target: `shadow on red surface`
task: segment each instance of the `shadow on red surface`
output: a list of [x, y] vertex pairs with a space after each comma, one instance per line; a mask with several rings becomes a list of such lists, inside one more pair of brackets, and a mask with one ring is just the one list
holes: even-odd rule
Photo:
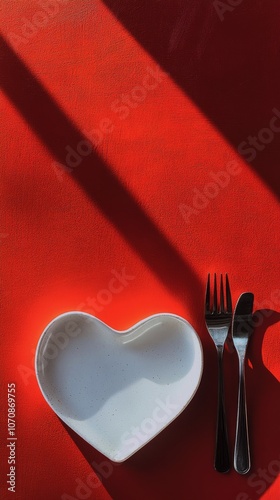
[[[246, 476], [238, 475], [233, 469], [227, 474], [219, 474], [213, 469], [214, 458], [216, 401], [217, 383], [209, 385], [209, 377], [215, 381], [216, 365], [216, 354], [214, 348], [207, 353], [202, 381], [199, 390], [190, 404], [179, 417], [152, 441], [125, 462], [118, 464], [112, 462], [94, 449], [67, 426], [63, 424], [69, 434], [79, 448], [114, 500], [123, 500], [131, 498], [141, 500], [146, 497], [167, 499], [182, 498], [183, 489], [187, 498], [196, 500], [210, 498], [227, 498], [239, 500], [256, 500], [272, 485], [280, 470], [280, 456], [279, 447], [280, 383], [264, 365], [263, 356], [263, 345], [267, 328], [280, 321], [280, 313], [275, 311], [258, 311], [258, 323], [248, 347], [248, 357], [254, 369], [247, 368], [247, 402], [252, 461], [251, 471]], [[225, 373], [226, 401], [229, 429], [231, 462], [233, 458], [237, 404], [238, 376], [238, 365], [236, 353], [225, 352]], [[90, 489], [91, 480], [85, 476], [82, 481]]]
[[[105, 3], [132, 34], [174, 79], [202, 110], [234, 147], [238, 149], [240, 143], [244, 159], [251, 162], [252, 166], [274, 192], [279, 196], [279, 133], [271, 127], [273, 117], [279, 117], [274, 110], [280, 108], [279, 61], [280, 40], [278, 22], [280, 4], [274, 0], [268, 9], [266, 2], [243, 2], [220, 19], [211, 3], [200, 0], [159, 2], [155, 0], [134, 1], [106, 0]], [[148, 495], [152, 498], [181, 498], [183, 488], [191, 500], [214, 497], [219, 487], [219, 498], [227, 498], [229, 490], [237, 496], [244, 492], [242, 500], [257, 499], [275, 479], [270, 469], [271, 461], [280, 460], [279, 443], [280, 387], [278, 381], [263, 365], [262, 346], [266, 330], [270, 325], [279, 321], [279, 313], [273, 312], [255, 331], [248, 353], [253, 365], [247, 376], [248, 402], [253, 463], [251, 474], [246, 477], [239, 476], [232, 470], [228, 476], [219, 476], [212, 468], [215, 427], [216, 401], [216, 385], [209, 390], [209, 380], [215, 380], [216, 360], [214, 348], [205, 356], [204, 374], [198, 393], [187, 410], [167, 429], [133, 457], [121, 465], [111, 463], [70, 430], [67, 430], [88, 461], [102, 477], [104, 485], [114, 499], [132, 498], [141, 500]], [[189, 301], [199, 317], [199, 307], [203, 293], [202, 285], [194, 271], [145, 213], [99, 155], [94, 151], [71, 173], [92, 200], [170, 291]], [[39, 81], [2, 38], [1, 44], [2, 68], [0, 79], [3, 90], [58, 162], [65, 164], [65, 147], [87, 139], [63, 112]], [[237, 359], [227, 352], [225, 365], [227, 393], [235, 396], [227, 400], [232, 450], [233, 446], [237, 393]], [[257, 146], [248, 143], [250, 135], [257, 136]], [[104, 460], [108, 462], [106, 474], [100, 465]], [[260, 477], [260, 469], [268, 471], [266, 477]], [[264, 128], [271, 130], [273, 135], [263, 132]], [[186, 286], [187, 281], [193, 284], [191, 289]], [[278, 128], [278, 122], [273, 121], [273, 126]]]
[[[93, 202], [122, 235], [128, 243], [139, 255], [167, 288], [182, 299], [188, 300], [196, 312], [198, 303], [203, 295], [202, 285], [193, 269], [174, 247], [139, 205], [133, 197], [96, 151], [92, 150], [88, 156], [83, 158], [82, 163], [69, 172], [81, 186]], [[64, 165], [67, 152], [65, 146], [89, 141], [63, 112], [53, 98], [2, 37], [0, 44], [3, 70], [0, 77], [0, 85], [7, 96], [13, 103], [26, 121], [57, 161]], [[186, 283], [192, 283], [192, 287], [186, 287]]]
[[105, 4], [132, 35], [160, 64], [195, 103], [231, 144], [279, 197], [280, 191], [278, 170], [279, 160], [280, 128], [280, 69], [279, 65], [280, 37], [278, 22], [280, 11], [280, 3], [276, 0], [268, 2], [249, 0], [245, 2], [209, 2], [205, 0], [181, 0], [160, 2], [156, 0], [102, 0]]

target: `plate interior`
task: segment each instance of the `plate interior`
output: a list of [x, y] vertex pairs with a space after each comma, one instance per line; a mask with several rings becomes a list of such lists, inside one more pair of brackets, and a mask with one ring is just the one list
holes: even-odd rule
[[168, 425], [187, 405], [196, 391], [202, 374], [202, 348], [197, 334], [188, 322], [177, 316], [169, 314], [157, 314], [142, 321], [130, 329], [122, 332], [114, 330], [96, 318], [88, 314], [79, 312], [71, 312], [58, 317], [45, 329], [38, 344], [35, 361], [37, 378], [42, 392], [49, 405], [63, 421], [88, 442], [111, 460], [118, 462], [125, 460], [143, 446]]

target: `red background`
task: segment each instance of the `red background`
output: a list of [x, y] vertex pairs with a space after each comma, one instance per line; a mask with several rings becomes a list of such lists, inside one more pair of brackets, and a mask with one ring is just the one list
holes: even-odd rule
[[[78, 499], [77, 484], [94, 481], [95, 471], [101, 473], [102, 485], [83, 491], [84, 498], [105, 499], [171, 498], [249, 500], [279, 498], [280, 481], [276, 476], [280, 468], [280, 369], [279, 314], [280, 308], [279, 253], [279, 132], [274, 132], [270, 142], [248, 163], [248, 155], [238, 154], [238, 145], [268, 127], [276, 109], [280, 110], [279, 61], [279, 2], [246, 0], [233, 7], [217, 7], [217, 2], [172, 0], [156, 1], [87, 0], [40, 2], [2, 2], [1, 83], [1, 205], [2, 301], [1, 324], [1, 498], [13, 495], [7, 492], [7, 382], [17, 383], [17, 454], [16, 499]], [[156, 312], [172, 312], [187, 318], [199, 333], [203, 345], [205, 364], [201, 385], [191, 405], [162, 434], [122, 465], [112, 464], [62, 424], [43, 399], [34, 375], [34, 353], [41, 331], [57, 314], [79, 308], [92, 313], [91, 301], [108, 285], [113, 271], [123, 270], [135, 278], [95, 315], [113, 327], [121, 330]], [[256, 309], [270, 309], [263, 314], [249, 346], [247, 376], [249, 421], [253, 464], [251, 472], [243, 478], [234, 471], [222, 476], [213, 470], [213, 454], [215, 434], [217, 365], [215, 349], [203, 322], [204, 289], [207, 272], [229, 272], [234, 302], [242, 291], [254, 291]], [[224, 358], [231, 453], [234, 441], [237, 392], [237, 356], [227, 351]], [[72, 169], [66, 169], [66, 147], [76, 148], [87, 132], [95, 130], [95, 150]], [[235, 161], [238, 175], [231, 175], [226, 186], [209, 186], [214, 173], [224, 171]], [[115, 111], [128, 94], [130, 101], [122, 111]], [[207, 194], [197, 207], [197, 192]], [[186, 216], [187, 207], [196, 207], [194, 213]], [[155, 88], [142, 91], [144, 82]]]

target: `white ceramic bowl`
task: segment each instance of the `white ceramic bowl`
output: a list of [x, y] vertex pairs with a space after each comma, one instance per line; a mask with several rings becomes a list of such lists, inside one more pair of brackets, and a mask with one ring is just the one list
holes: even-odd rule
[[132, 455], [159, 433], [183, 411], [192, 399], [200, 383], [203, 367], [203, 357], [202, 348], [198, 335], [186, 320], [176, 315], [164, 313], [154, 315], [143, 320], [126, 331], [116, 331], [95, 317], [79, 311], [74, 311], [58, 316], [48, 325], [42, 334], [37, 347], [35, 361], [36, 376], [43, 395], [50, 406], [61, 419], [78, 434], [99, 451], [114, 462], [122, 462]]

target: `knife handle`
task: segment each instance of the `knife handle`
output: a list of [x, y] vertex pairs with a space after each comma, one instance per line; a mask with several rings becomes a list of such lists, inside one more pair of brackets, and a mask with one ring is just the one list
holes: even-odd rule
[[239, 355], [239, 381], [238, 404], [237, 421], [236, 434], [234, 456], [234, 467], [237, 472], [241, 474], [246, 474], [250, 469], [251, 465], [248, 430], [247, 409], [246, 399], [245, 378], [245, 370], [244, 363], [245, 355]]

